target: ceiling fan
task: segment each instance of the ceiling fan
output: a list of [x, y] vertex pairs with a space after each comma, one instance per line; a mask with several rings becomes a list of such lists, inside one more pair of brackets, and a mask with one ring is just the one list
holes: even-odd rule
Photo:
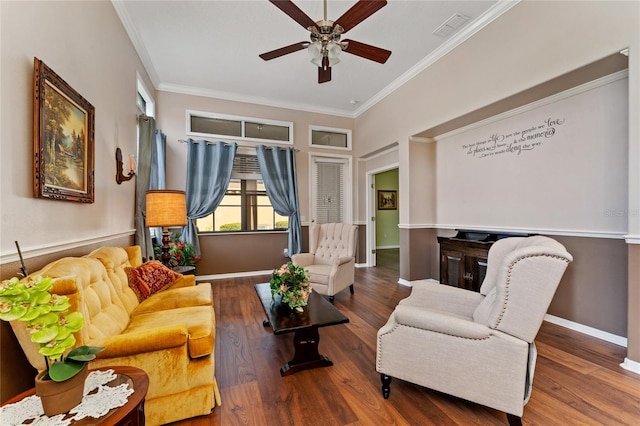
[[340, 61], [339, 55], [342, 51], [383, 64], [387, 61], [392, 52], [388, 50], [373, 46], [353, 40], [340, 40], [341, 36], [387, 4], [387, 0], [360, 0], [340, 17], [335, 21], [327, 20], [327, 0], [324, 0], [324, 20], [315, 22], [290, 0], [268, 0], [310, 32], [310, 42], [300, 42], [258, 55], [265, 61], [277, 58], [300, 50], [307, 49], [312, 57], [312, 61], [318, 68], [318, 83], [324, 83], [331, 80], [331, 67]]

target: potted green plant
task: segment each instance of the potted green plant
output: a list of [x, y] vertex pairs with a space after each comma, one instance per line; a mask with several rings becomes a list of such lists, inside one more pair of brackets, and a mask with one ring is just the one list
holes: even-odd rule
[[[84, 322], [82, 312], [68, 312], [71, 306], [68, 297], [52, 294], [53, 280], [49, 277], [31, 276], [21, 280], [15, 277], [8, 280], [3, 280], [0, 286], [0, 319], [6, 321], [20, 321], [25, 322], [32, 341], [39, 345], [39, 353], [45, 357], [47, 369], [36, 376], [36, 392], [42, 399], [46, 414], [50, 416], [68, 411], [80, 402], [87, 372], [87, 362], [95, 359], [96, 354], [105, 348], [80, 346], [64, 354], [77, 343], [74, 334], [82, 329]], [[69, 383], [74, 377], [79, 389], [79, 400], [77, 396], [78, 392], [76, 388], [75, 402], [62, 403], [58, 388], [73, 387], [73, 383]], [[56, 400], [48, 407], [42, 392], [53, 392]], [[47, 391], [41, 388], [54, 387], [53, 391]], [[67, 404], [74, 404], [67, 408]]]
[[299, 312], [303, 312], [303, 307], [307, 305], [308, 298], [312, 290], [306, 272], [303, 267], [296, 266], [290, 261], [273, 271], [270, 285], [272, 297], [278, 294], [282, 295], [281, 301], [286, 304], [291, 308]]

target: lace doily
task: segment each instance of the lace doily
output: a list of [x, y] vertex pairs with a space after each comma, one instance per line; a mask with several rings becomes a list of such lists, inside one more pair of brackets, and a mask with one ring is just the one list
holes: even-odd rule
[[1, 424], [9, 426], [18, 425], [41, 426], [67, 426], [73, 421], [77, 421], [87, 417], [99, 418], [105, 415], [112, 409], [125, 405], [129, 396], [135, 392], [126, 383], [113, 387], [107, 385], [117, 377], [113, 369], [101, 371], [94, 371], [89, 374], [85, 382], [84, 395], [82, 402], [68, 413], [49, 417], [44, 414], [40, 398], [36, 395], [30, 396], [18, 402], [1, 407], [0, 414]]

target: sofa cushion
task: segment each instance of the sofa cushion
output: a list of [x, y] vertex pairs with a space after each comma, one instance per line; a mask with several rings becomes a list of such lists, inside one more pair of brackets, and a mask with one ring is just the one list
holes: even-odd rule
[[187, 287], [171, 288], [155, 294], [154, 296], [145, 300], [132, 312], [132, 316], [141, 314], [194, 306], [213, 306], [212, 289], [210, 283], [203, 283], [195, 286]]
[[140, 302], [141, 302], [153, 294], [166, 289], [170, 287], [181, 275], [171, 270], [158, 261], [149, 261], [137, 267], [126, 267], [125, 271], [127, 275], [129, 287], [134, 291]]
[[181, 308], [135, 315], [132, 319], [124, 333], [136, 332], [155, 329], [160, 327], [173, 325], [186, 324], [188, 333], [188, 349], [190, 358], [197, 358], [206, 356], [213, 353], [214, 340], [215, 336], [215, 322], [214, 313], [211, 306], [199, 306], [191, 307]]

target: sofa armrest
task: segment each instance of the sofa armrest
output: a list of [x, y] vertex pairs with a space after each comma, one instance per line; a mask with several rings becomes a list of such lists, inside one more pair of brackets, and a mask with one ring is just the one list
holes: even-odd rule
[[196, 282], [195, 275], [183, 275], [177, 279], [176, 280], [170, 287], [171, 288], [189, 287], [197, 285], [196, 284]]
[[186, 345], [188, 336], [186, 323], [174, 325], [164, 326], [153, 329], [116, 335], [105, 338], [99, 345], [104, 346], [105, 350], [97, 354], [97, 358], [101, 359], [122, 357], [162, 350]]
[[464, 338], [475, 339], [482, 339], [490, 337], [492, 330], [488, 327], [463, 318], [436, 311], [429, 310], [413, 306], [399, 305], [395, 311], [396, 320], [400, 324], [425, 330]]

